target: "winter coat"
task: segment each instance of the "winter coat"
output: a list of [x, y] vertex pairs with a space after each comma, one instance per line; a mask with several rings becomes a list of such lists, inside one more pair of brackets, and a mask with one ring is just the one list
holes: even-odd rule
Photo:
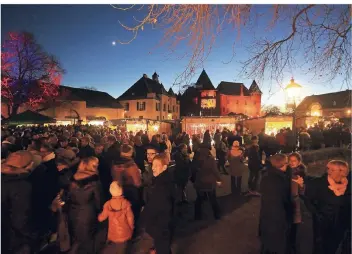
[[286, 146], [291, 147], [295, 147], [296, 145], [296, 141], [294, 136], [294, 132], [292, 130], [288, 130], [290, 131], [287, 131], [285, 137], [286, 135]]
[[145, 148], [142, 144], [141, 146], [134, 145], [135, 154], [134, 158], [135, 162], [140, 170], [141, 170], [143, 173], [145, 169], [144, 164], [144, 160], [146, 155], [145, 154]]
[[169, 229], [171, 221], [173, 214], [173, 209], [175, 200], [176, 192], [175, 184], [173, 178], [173, 174], [167, 169], [158, 176], [153, 178], [152, 184], [147, 188], [148, 194], [148, 201], [145, 205], [140, 217], [140, 226], [145, 229], [148, 234], [154, 239], [162, 237], [167, 237], [170, 233]]
[[122, 184], [124, 197], [132, 204], [135, 217], [139, 216], [137, 213], [140, 207], [141, 202], [140, 193], [140, 188], [142, 184], [142, 178], [140, 170], [132, 159], [123, 158], [114, 164], [111, 171], [113, 180], [118, 182]]
[[276, 136], [276, 139], [280, 146], [284, 146], [286, 145], [286, 141], [285, 134], [280, 132], [280, 134], [279, 132]]
[[250, 146], [246, 152], [245, 156], [248, 156], [248, 168], [251, 170], [260, 170], [262, 167], [262, 161], [261, 157], [259, 153], [259, 146], [253, 146], [252, 144], [251, 148]]
[[189, 156], [187, 155], [182, 154], [180, 151], [176, 151], [174, 159], [175, 157], [176, 166], [174, 174], [175, 174], [175, 182], [179, 185], [186, 185], [190, 176], [191, 173], [190, 168], [191, 162]]
[[347, 211], [350, 209], [351, 195], [350, 189], [347, 188], [345, 194], [340, 196], [336, 196], [333, 191], [329, 189], [328, 175], [325, 174], [321, 177], [306, 181], [305, 186], [305, 199], [308, 209], [312, 212], [313, 218], [313, 227], [315, 242], [315, 253], [328, 254], [335, 252], [343, 237], [343, 235], [350, 218], [350, 213], [347, 217]]
[[117, 140], [113, 145], [108, 148], [105, 155], [106, 162], [108, 167], [111, 168], [112, 165], [114, 161], [118, 161], [120, 158], [120, 147], [121, 145]]
[[242, 176], [243, 173], [247, 170], [248, 170], [247, 166], [244, 164], [243, 159], [243, 151], [241, 150], [239, 150], [239, 155], [233, 155], [234, 151], [232, 154], [231, 149], [228, 154], [229, 167], [230, 175], [235, 177]]
[[94, 245], [93, 241], [97, 228], [97, 216], [102, 207], [101, 202], [101, 188], [98, 175], [94, 175], [85, 178], [79, 179], [72, 178], [69, 189], [68, 198], [68, 203], [69, 219], [71, 230], [71, 237], [73, 240], [73, 244], [70, 253], [81, 253], [83, 254], [94, 253]]
[[221, 138], [222, 136], [220, 132], [219, 133], [215, 133], [214, 138], [215, 148], [218, 149], [221, 142]]
[[[14, 253], [21, 245], [30, 243], [32, 234], [30, 221], [32, 220], [31, 216], [32, 210], [32, 184], [29, 178], [29, 172], [22, 169], [17, 169], [16, 174], [8, 170], [7, 166], [2, 165], [1, 172], [1, 228], [2, 232], [1, 237], [2, 244], [1, 249], [1, 253]], [[20, 253], [26, 253], [25, 251]]]
[[299, 139], [300, 147], [303, 148], [307, 148], [309, 147], [311, 143], [311, 139], [310, 135], [306, 132], [301, 132], [299, 135]]
[[88, 145], [84, 147], [80, 147], [79, 152], [77, 155], [80, 159], [85, 158], [90, 157], [95, 155], [95, 152], [93, 148], [89, 145]]
[[103, 193], [104, 201], [107, 201], [109, 198], [110, 200], [111, 195], [109, 191], [110, 185], [112, 181], [111, 170], [110, 165], [109, 167], [106, 159], [105, 154], [106, 153], [104, 153], [99, 156], [95, 156], [99, 159], [98, 173], [99, 171], [99, 177], [101, 184]]
[[286, 254], [287, 248], [289, 245], [289, 232], [292, 221], [292, 208], [290, 192], [290, 184], [289, 180], [286, 176], [285, 172], [275, 168], [268, 168], [261, 182], [261, 204], [259, 224], [259, 232], [261, 241], [264, 248], [271, 253], [282, 254]]
[[128, 241], [132, 237], [134, 226], [134, 218], [130, 202], [121, 196], [119, 197], [114, 197], [110, 200], [105, 203], [103, 209], [102, 213], [98, 217], [99, 221], [107, 220], [107, 217], [109, 221], [108, 234], [108, 240], [116, 243], [120, 243]]
[[125, 187], [126, 186], [134, 186], [138, 188], [141, 186], [141, 172], [137, 165], [136, 164], [133, 159], [124, 158], [120, 158], [122, 159], [114, 163], [111, 170], [112, 179], [119, 182], [120, 183]]
[[195, 188], [200, 191], [213, 191], [216, 187], [216, 182], [221, 180], [219, 172], [217, 168], [216, 161], [212, 156], [207, 148], [200, 148], [197, 154], [192, 162], [192, 179], [194, 183]]

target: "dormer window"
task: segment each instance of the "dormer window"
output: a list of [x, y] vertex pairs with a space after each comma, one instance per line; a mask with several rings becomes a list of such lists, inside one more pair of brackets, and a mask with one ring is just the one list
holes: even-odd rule
[[336, 101], [333, 101], [333, 106], [336, 106]]

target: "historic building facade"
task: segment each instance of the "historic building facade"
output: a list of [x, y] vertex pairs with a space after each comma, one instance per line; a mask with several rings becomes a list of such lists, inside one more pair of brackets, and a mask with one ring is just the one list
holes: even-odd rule
[[159, 80], [159, 75], [155, 72], [150, 79], [145, 73], [144, 75], [117, 99], [121, 105], [123, 105], [125, 112], [124, 118], [133, 118], [159, 120], [175, 120], [180, 118], [180, 106], [177, 97], [171, 87], [167, 92], [163, 84]]
[[352, 123], [351, 122], [352, 111], [351, 104], [351, 98], [352, 90], [346, 90], [333, 93], [329, 93], [317, 95], [313, 95], [305, 97], [301, 103], [297, 107], [295, 111], [296, 117], [296, 122], [298, 127], [308, 127], [318, 123], [323, 123], [327, 124], [332, 121], [342, 121], [348, 124]]
[[[92, 124], [99, 123], [101, 124], [105, 121], [109, 120], [120, 119], [124, 117], [124, 110], [121, 104], [118, 103], [114, 97], [105, 92], [91, 90], [66, 86], [60, 86], [59, 95], [53, 104], [45, 107], [45, 110], [39, 110], [39, 113], [56, 119], [57, 124], [77, 124], [78, 122]], [[37, 111], [44, 106], [39, 104], [37, 108], [31, 108], [25, 105], [21, 106], [17, 113], [21, 113], [27, 110]], [[1, 107], [2, 115], [6, 118], [8, 117], [6, 101], [2, 100]]]
[[261, 97], [262, 93], [259, 88], [259, 87], [255, 81], [253, 81], [249, 89], [242, 83], [238, 83], [221, 81], [219, 85], [215, 88], [205, 70], [203, 70], [194, 86], [188, 87], [182, 95], [179, 95], [181, 107], [181, 116], [224, 116], [234, 114], [243, 114], [252, 117], [257, 117], [261, 115]]

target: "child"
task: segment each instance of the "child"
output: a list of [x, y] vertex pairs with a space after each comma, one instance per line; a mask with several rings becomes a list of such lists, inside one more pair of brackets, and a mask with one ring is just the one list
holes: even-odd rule
[[103, 212], [98, 216], [98, 220], [101, 222], [109, 218], [108, 239], [106, 247], [103, 249], [102, 253], [107, 254], [107, 253], [124, 254], [126, 251], [127, 243], [131, 238], [133, 233], [134, 227], [134, 218], [130, 202], [125, 199], [122, 195], [123, 191], [121, 187], [117, 181], [113, 181], [110, 186], [110, 191], [112, 198], [104, 204]]

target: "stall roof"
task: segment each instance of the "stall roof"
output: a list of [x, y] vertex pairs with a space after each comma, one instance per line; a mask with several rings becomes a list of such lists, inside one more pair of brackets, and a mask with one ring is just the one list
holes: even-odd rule
[[5, 120], [4, 119], [5, 123], [10, 124], [39, 124], [50, 123], [54, 123], [57, 121], [56, 120], [50, 117], [28, 110], [27, 111], [17, 114]]

